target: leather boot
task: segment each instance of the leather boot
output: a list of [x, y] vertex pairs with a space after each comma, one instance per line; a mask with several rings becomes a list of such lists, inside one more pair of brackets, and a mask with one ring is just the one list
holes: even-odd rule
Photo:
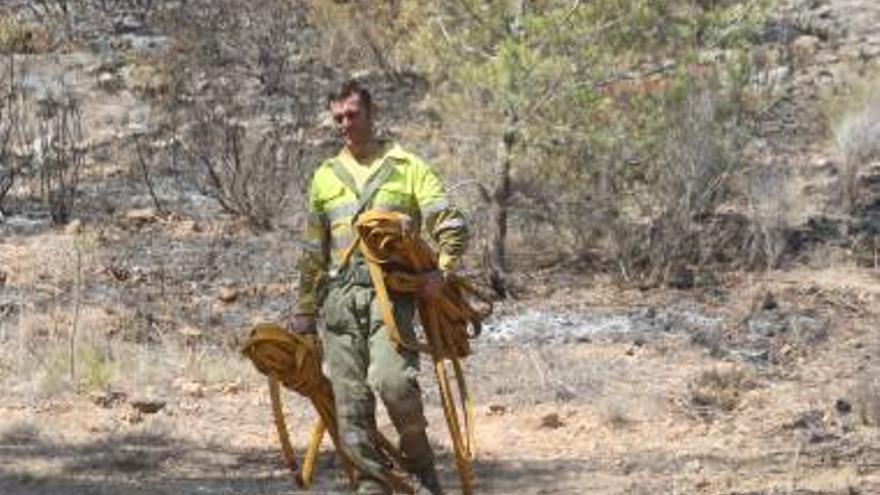
[[415, 474], [423, 490], [424, 490], [431, 495], [443, 495], [443, 493], [437, 472], [434, 466], [432, 464], [430, 467], [416, 473]]

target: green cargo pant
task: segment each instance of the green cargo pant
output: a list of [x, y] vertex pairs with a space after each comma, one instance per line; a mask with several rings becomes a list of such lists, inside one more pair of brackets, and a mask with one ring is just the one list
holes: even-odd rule
[[[341, 442], [349, 454], [355, 457], [373, 472], [381, 472], [386, 466], [387, 460], [377, 448], [376, 404], [374, 392], [381, 398], [399, 436], [399, 446], [408, 472], [415, 473], [433, 468], [434, 458], [425, 433], [427, 422], [424, 415], [420, 389], [417, 380], [419, 365], [419, 353], [402, 348], [398, 349], [389, 338], [373, 287], [353, 284], [333, 286], [327, 293], [323, 306], [323, 323], [321, 329], [324, 355], [323, 370], [331, 382], [334, 393]], [[397, 297], [394, 301], [394, 314], [397, 325], [404, 339], [413, 337], [414, 303], [411, 298]], [[367, 473], [359, 484], [358, 493], [390, 493], [390, 489]]]

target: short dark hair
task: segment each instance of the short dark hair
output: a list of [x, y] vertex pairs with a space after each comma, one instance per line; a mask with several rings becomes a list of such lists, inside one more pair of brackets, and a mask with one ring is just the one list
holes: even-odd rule
[[328, 97], [328, 103], [337, 102], [345, 99], [354, 94], [359, 95], [361, 102], [368, 110], [371, 105], [371, 96], [370, 91], [356, 80], [351, 79], [341, 84], [337, 92], [330, 93]]

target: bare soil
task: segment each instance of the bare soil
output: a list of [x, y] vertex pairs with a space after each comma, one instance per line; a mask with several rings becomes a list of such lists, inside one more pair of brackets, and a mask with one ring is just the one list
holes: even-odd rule
[[[477, 493], [573, 494], [577, 493], [836, 494], [880, 494], [880, 384], [878, 380], [880, 273], [838, 270], [778, 274], [731, 285], [711, 294], [624, 291], [597, 286], [572, 291], [552, 305], [536, 301], [506, 306], [468, 362], [468, 375], [478, 408]], [[206, 494], [298, 494], [280, 459], [263, 380], [231, 353], [226, 356], [241, 373], [233, 379], [212, 384], [181, 378], [161, 390], [160, 411], [145, 413], [136, 389], [118, 396], [105, 392], [32, 401], [7, 395], [0, 407], [0, 492], [11, 494], [130, 494], [143, 493]], [[568, 301], [569, 315], [613, 315], [638, 320], [669, 307], [699, 309], [706, 325], [665, 324], [638, 330], [599, 331], [573, 342], [498, 340], [491, 336], [505, 320], [517, 322], [516, 315], [546, 310], [548, 336], [561, 326], [551, 318]], [[458, 481], [451, 467], [448, 436], [428, 365], [423, 376], [432, 439], [437, 446], [443, 479], [453, 494]], [[325, 442], [316, 484], [308, 493], [344, 493], [345, 486], [335, 473], [329, 442]], [[793, 313], [828, 322], [820, 336], [783, 322], [772, 335], [748, 322], [762, 319], [785, 322]], [[310, 413], [304, 401], [291, 395], [288, 406], [296, 444], [302, 447]], [[747, 352], [764, 331], [765, 354]], [[716, 327], [718, 341], [709, 341], [703, 332]], [[765, 309], [767, 292], [773, 294], [774, 308]]]

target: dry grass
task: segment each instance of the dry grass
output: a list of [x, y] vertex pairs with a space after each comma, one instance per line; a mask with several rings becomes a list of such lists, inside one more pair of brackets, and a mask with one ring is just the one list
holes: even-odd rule
[[89, 390], [106, 387], [114, 371], [107, 348], [101, 344], [100, 332], [113, 322], [113, 317], [101, 308], [86, 308], [80, 312], [77, 324], [84, 331], [78, 334], [74, 345], [73, 376], [71, 372], [71, 332], [74, 322], [73, 312], [69, 307], [60, 305], [38, 312], [25, 310], [19, 316], [17, 323], [5, 332], [5, 342], [2, 354], [3, 361], [7, 363], [14, 386], [26, 395], [40, 397], [51, 396], [67, 391], [78, 389]]
[[[8, 273], [7, 284], [13, 287], [63, 290], [73, 284], [77, 275], [77, 249], [84, 247], [76, 236], [63, 233], [48, 233], [44, 235], [21, 238], [18, 243], [0, 245], [0, 264]], [[81, 267], [84, 273], [90, 273], [96, 269], [95, 256], [82, 257]]]
[[0, 266], [5, 275], [4, 290], [9, 289], [12, 296], [9, 311], [0, 322], [0, 381], [13, 398], [26, 401], [104, 390], [119, 390], [131, 393], [150, 388], [171, 395], [178, 391], [175, 382], [193, 382], [205, 387], [261, 379], [239, 352], [235, 336], [219, 336], [204, 332], [188, 333], [171, 296], [127, 295], [131, 288], [104, 271], [120, 255], [89, 226], [69, 232], [50, 231], [36, 235], [15, 237], [0, 246]]
[[23, 312], [16, 323], [3, 329], [4, 343], [0, 356], [0, 364], [6, 373], [7, 385], [24, 397], [44, 398], [71, 393], [101, 390], [124, 390], [132, 392], [150, 389], [172, 394], [175, 380], [184, 379], [206, 385], [240, 382], [243, 377], [257, 379], [248, 362], [230, 345], [210, 345], [175, 334], [161, 335], [157, 341], [129, 340], [117, 330], [132, 321], [132, 315], [124, 311], [110, 312], [100, 307], [85, 307], [80, 313], [78, 324], [81, 330], [76, 340], [73, 363], [71, 359], [70, 334], [73, 322], [73, 310], [68, 306], [59, 305], [42, 312]]
[[729, 412], [736, 409], [744, 393], [752, 387], [751, 375], [744, 369], [736, 367], [730, 368], [716, 368], [704, 371], [689, 385], [690, 400], [693, 405], [704, 410], [718, 410]]
[[[468, 374], [476, 377], [468, 382], [477, 401], [482, 403], [491, 402], [500, 406], [516, 408], [543, 403], [578, 403], [593, 399], [603, 391], [606, 382], [615, 372], [617, 365], [603, 360], [574, 359], [571, 355], [584, 351], [576, 349], [531, 347], [512, 346], [488, 349], [478, 349], [476, 357], [469, 361]], [[428, 387], [429, 395], [433, 403], [435, 393], [432, 387]], [[424, 362], [423, 369], [431, 369]]]

